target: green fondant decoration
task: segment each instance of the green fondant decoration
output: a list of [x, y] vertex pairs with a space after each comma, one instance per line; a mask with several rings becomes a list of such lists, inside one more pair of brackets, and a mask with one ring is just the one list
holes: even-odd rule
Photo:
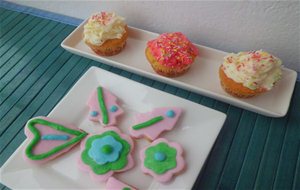
[[131, 190], [131, 188], [127, 187], [125, 187], [121, 190]]
[[[145, 152], [145, 157], [144, 164], [146, 168], [150, 169], [157, 174], [163, 174], [169, 170], [170, 170], [176, 167], [177, 165], [176, 157], [177, 153], [177, 150], [174, 148], [169, 146], [167, 143], [162, 142], [154, 146], [148, 148]], [[166, 155], [166, 159], [163, 161], [159, 161], [154, 159], [154, 155], [158, 152], [162, 152]]]
[[[32, 133], [34, 136], [32, 140], [28, 145], [25, 150], [25, 155], [32, 160], [41, 160], [49, 157], [66, 148], [82, 140], [87, 134], [86, 132], [67, 128], [65, 126], [52, 122], [39, 118], [35, 118], [37, 119], [32, 119], [28, 124], [28, 128]], [[35, 126], [36, 124], [40, 124], [53, 129], [56, 130], [61, 131], [75, 136], [77, 137], [73, 138], [65, 143], [55, 147], [47, 152], [41, 154], [37, 154], [37, 155], [33, 154], [32, 151], [36, 145], [41, 139], [41, 136], [39, 131]]]
[[[107, 131], [99, 135], [95, 135], [88, 138], [85, 145], [85, 149], [83, 151], [81, 155], [81, 158], [84, 163], [90, 166], [94, 173], [100, 175], [104, 174], [112, 170], [120, 170], [124, 168], [127, 164], [128, 162], [127, 157], [130, 152], [131, 148], [131, 145], [125, 140], [120, 137], [116, 132], [112, 131]], [[122, 144], [122, 150], [120, 151], [118, 160], [117, 160], [113, 162], [106, 162], [108, 163], [102, 165], [98, 164], [90, 157], [89, 158], [88, 152], [91, 147], [92, 143], [95, 139], [102, 138], [108, 135], [109, 135], [115, 138], [115, 140], [116, 140]]]
[[164, 119], [163, 116], [159, 116], [155, 117], [147, 121], [136, 125], [132, 127], [134, 130], [137, 130], [145, 128], [157, 123], [163, 120]]
[[104, 154], [108, 154], [112, 153], [113, 149], [113, 147], [109, 145], [104, 145], [101, 149], [101, 150]]
[[101, 110], [102, 114], [102, 120], [103, 124], [108, 124], [109, 120], [108, 118], [108, 114], [105, 103], [104, 98], [103, 91], [102, 87], [98, 87], [97, 90], [98, 98], [99, 106]]

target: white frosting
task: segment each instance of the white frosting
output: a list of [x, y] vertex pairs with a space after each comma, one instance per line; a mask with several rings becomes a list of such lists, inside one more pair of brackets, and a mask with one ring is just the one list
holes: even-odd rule
[[238, 83], [242, 83], [246, 87], [252, 90], [259, 88], [263, 88], [269, 90], [273, 87], [276, 82], [281, 79], [282, 72], [281, 69], [281, 64], [282, 64], [281, 60], [274, 56], [266, 52], [259, 50], [260, 51], [244, 52], [240, 52], [237, 54], [232, 53], [225, 57], [224, 58], [223, 69], [227, 77], [231, 78], [233, 80]]
[[119, 16], [114, 13], [110, 13], [103, 12], [92, 15], [88, 21], [88, 23], [84, 25], [84, 41], [86, 41], [94, 45], [102, 45], [106, 40], [111, 39], [121, 39], [124, 33], [126, 32], [125, 27], [126, 25], [124, 21], [124, 18]]

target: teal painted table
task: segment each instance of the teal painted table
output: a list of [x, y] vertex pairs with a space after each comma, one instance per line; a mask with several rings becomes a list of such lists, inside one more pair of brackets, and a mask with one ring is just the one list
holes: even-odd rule
[[[1, 28], [0, 47], [0, 151], [0, 165], [2, 166], [25, 138], [23, 127], [27, 120], [35, 116], [47, 115], [85, 71], [93, 65], [141, 83], [223, 112], [227, 114], [227, 119], [217, 139], [197, 180], [194, 185], [194, 189], [295, 189], [300, 189], [300, 83], [297, 81], [288, 115], [282, 118], [270, 118], [248, 111], [184, 90], [100, 63], [69, 53], [60, 47], [61, 42], [75, 27], [70, 25], [43, 18], [9, 10], [4, 8], [0, 8], [0, 24]], [[8, 189], [1, 184], [0, 189]]]

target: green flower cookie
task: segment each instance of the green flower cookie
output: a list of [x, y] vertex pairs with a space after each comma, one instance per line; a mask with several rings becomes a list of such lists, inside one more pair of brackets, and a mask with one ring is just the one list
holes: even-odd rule
[[130, 137], [126, 135], [121, 133], [119, 129], [115, 127], [106, 127], [101, 134], [93, 135], [89, 135], [87, 139], [81, 147], [82, 149], [79, 162], [79, 168], [90, 173], [91, 177], [96, 180], [103, 181], [107, 180], [115, 172], [119, 172], [124, 171], [130, 169], [133, 165], [133, 159], [131, 154], [133, 147], [133, 143]]
[[146, 155], [144, 163], [145, 167], [146, 167], [152, 170], [156, 173], [158, 174], [162, 174], [171, 169], [175, 168], [176, 166], [176, 149], [169, 146], [167, 143], [162, 142], [158, 144], [149, 148], [145, 151], [145, 155]]
[[183, 156], [183, 149], [179, 144], [174, 142], [170, 142], [163, 138], [161, 138], [154, 141], [149, 145], [142, 149], [140, 153], [140, 157], [142, 162], [142, 166], [141, 167], [143, 172], [151, 175], [157, 180], [161, 182], [165, 182], [170, 181], [173, 175], [178, 173], [182, 171], [185, 166], [185, 162]]

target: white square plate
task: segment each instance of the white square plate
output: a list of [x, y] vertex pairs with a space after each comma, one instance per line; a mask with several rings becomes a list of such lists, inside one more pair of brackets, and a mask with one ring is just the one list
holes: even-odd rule
[[169, 78], [156, 74], [151, 67], [146, 58], [144, 53], [147, 41], [156, 38], [158, 34], [131, 27], [129, 27], [129, 37], [125, 48], [120, 54], [108, 57], [102, 57], [94, 53], [82, 40], [83, 32], [83, 27], [86, 22], [85, 20], [81, 25], [76, 28], [62, 43], [61, 46], [72, 53], [80, 55], [100, 62], [145, 76], [157, 80], [216, 99], [236, 106], [245, 109], [268, 116], [275, 117], [282, 117], [287, 113], [297, 76], [297, 72], [283, 67], [283, 79], [277, 84], [275, 88], [270, 91], [259, 96], [247, 99], [241, 99], [233, 97], [227, 94], [222, 88], [219, 81], [218, 71], [219, 67], [223, 61], [223, 57], [229, 53], [207, 47], [195, 44], [198, 48], [200, 53], [190, 70], [182, 76], [174, 78]]
[[[183, 108], [184, 112], [173, 130], [165, 133], [161, 135], [169, 140], [180, 143], [184, 147], [187, 166], [185, 171], [179, 175], [170, 184], [161, 184], [155, 181], [148, 175], [143, 174], [140, 169], [140, 162], [138, 158], [138, 153], [140, 149], [149, 143], [145, 139], [136, 140], [136, 146], [134, 155], [136, 164], [134, 168], [124, 173], [117, 174], [116, 177], [140, 189], [191, 189], [218, 134], [225, 120], [226, 115], [222, 113], [189, 101], [146, 86], [95, 67], [91, 67], [81, 78], [68, 93], [52, 111], [48, 116], [57, 119], [74, 124], [88, 132], [95, 133], [101, 126], [92, 122], [87, 119], [88, 113], [87, 100], [91, 92], [100, 85], [108, 89], [119, 98], [122, 107], [124, 108], [125, 114], [120, 118], [118, 127], [124, 132], [128, 134], [128, 127], [133, 124], [132, 118], [136, 113], [149, 111], [156, 107], [167, 106], [175, 106]], [[28, 142], [25, 140], [23, 143], [6, 162], [1, 169], [1, 182], [7, 186], [14, 189], [32, 189], [36, 188], [45, 189], [100, 189], [105, 187], [104, 183], [92, 181], [88, 174], [80, 171], [77, 167], [76, 159], [79, 157], [79, 146], [76, 147], [62, 156], [40, 167], [31, 165], [24, 161], [22, 156], [25, 146]]]

